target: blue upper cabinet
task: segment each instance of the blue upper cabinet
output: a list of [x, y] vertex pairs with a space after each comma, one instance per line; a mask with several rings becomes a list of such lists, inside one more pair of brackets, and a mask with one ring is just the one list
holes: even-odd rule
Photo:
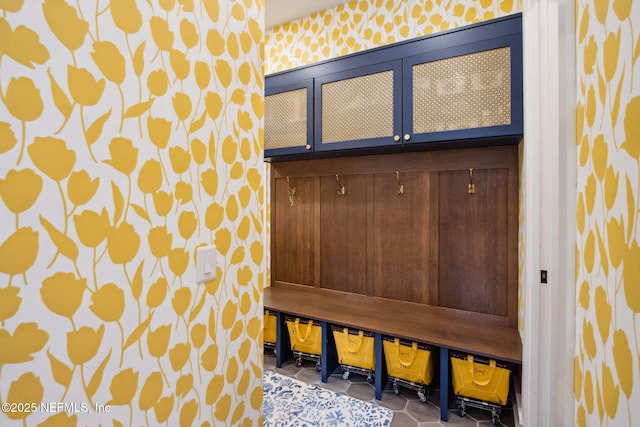
[[522, 88], [522, 22], [521, 13], [494, 20], [455, 29], [266, 76], [265, 123], [265, 158], [306, 153], [342, 154], [346, 150], [388, 151], [403, 150], [409, 147], [436, 148], [497, 144], [519, 140], [523, 133]]

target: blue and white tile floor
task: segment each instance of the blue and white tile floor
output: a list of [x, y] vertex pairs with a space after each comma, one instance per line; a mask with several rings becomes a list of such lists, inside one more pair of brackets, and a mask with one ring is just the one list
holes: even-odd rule
[[[316, 384], [333, 391], [340, 392], [352, 397], [392, 409], [394, 413], [391, 427], [487, 427], [492, 426], [491, 413], [469, 407], [464, 418], [459, 417], [456, 409], [449, 409], [449, 419], [446, 423], [440, 421], [439, 394], [437, 390], [430, 392], [427, 403], [421, 403], [415, 391], [402, 388], [399, 395], [395, 395], [390, 387], [384, 391], [382, 401], [374, 400], [374, 387], [366, 382], [366, 377], [355, 374], [350, 375], [349, 380], [343, 380], [339, 371], [331, 376], [326, 384], [321, 383], [320, 376], [316, 371], [314, 362], [303, 362], [302, 367], [297, 367], [294, 359], [285, 362], [281, 368], [275, 368], [275, 358], [272, 351], [266, 349], [264, 359], [264, 367], [310, 384]], [[501, 426], [508, 427], [514, 427], [513, 415], [511, 410], [503, 410], [501, 417]]]
[[332, 391], [315, 384], [308, 384], [302, 381], [266, 368], [263, 375], [264, 391], [264, 399], [262, 407], [265, 427], [343, 427], [347, 426], [360, 427], [390, 427], [393, 414], [393, 410], [373, 403], [354, 398], [345, 394]]

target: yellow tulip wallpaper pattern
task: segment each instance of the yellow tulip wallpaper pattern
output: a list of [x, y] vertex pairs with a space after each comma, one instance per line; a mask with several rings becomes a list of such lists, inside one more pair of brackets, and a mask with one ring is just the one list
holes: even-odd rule
[[[0, 398], [3, 426], [260, 425], [262, 394], [262, 291], [264, 284], [264, 168], [262, 154], [264, 0], [92, 0], [0, 0]], [[197, 286], [195, 282], [195, 248], [212, 243], [218, 248], [217, 279]]]
[[446, 30], [519, 12], [522, 10], [522, 0], [394, 0], [354, 0], [345, 4], [314, 14], [309, 17], [275, 27], [267, 31], [265, 39], [266, 74], [284, 70], [311, 63]]
[[576, 3], [577, 79], [577, 113], [578, 177], [576, 264], [577, 289], [576, 316], [577, 337], [574, 390], [576, 405], [576, 425], [633, 426], [640, 417], [640, 317], [640, 60], [640, 3], [629, 0], [580, 0]]

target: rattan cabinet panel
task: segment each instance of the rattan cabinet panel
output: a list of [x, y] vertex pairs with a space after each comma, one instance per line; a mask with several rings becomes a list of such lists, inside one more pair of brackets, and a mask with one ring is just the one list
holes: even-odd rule
[[321, 151], [386, 146], [400, 143], [402, 98], [401, 75], [402, 77], [402, 61], [395, 61], [319, 77], [315, 81], [315, 126], [314, 139], [316, 151]]
[[412, 134], [508, 125], [511, 123], [511, 88], [510, 51], [509, 47], [504, 47], [418, 64], [412, 66], [413, 84], [412, 103], [413, 107], [412, 122]]
[[288, 84], [283, 86], [269, 87], [265, 94], [264, 107], [264, 147], [266, 156], [272, 155], [297, 154], [312, 151], [313, 112], [312, 103], [313, 80], [300, 81], [302, 82]]

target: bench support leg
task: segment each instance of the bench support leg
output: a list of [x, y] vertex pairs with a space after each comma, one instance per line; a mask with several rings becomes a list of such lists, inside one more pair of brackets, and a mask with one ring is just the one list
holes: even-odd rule
[[321, 380], [323, 383], [327, 383], [329, 376], [336, 370], [339, 365], [337, 355], [335, 341], [330, 326], [327, 322], [321, 322], [322, 332], [321, 370]]
[[276, 326], [276, 367], [281, 368], [283, 363], [292, 357], [293, 353], [291, 349], [290, 338], [288, 332], [287, 326], [285, 320], [285, 314], [278, 312], [276, 314], [277, 325]]
[[382, 392], [388, 380], [384, 358], [383, 349], [382, 337], [380, 333], [375, 333], [374, 338], [375, 375], [375, 400], [382, 400]]
[[440, 417], [441, 421], [445, 422], [448, 420], [449, 390], [449, 352], [448, 348], [442, 347], [440, 349], [440, 410], [441, 412]]

